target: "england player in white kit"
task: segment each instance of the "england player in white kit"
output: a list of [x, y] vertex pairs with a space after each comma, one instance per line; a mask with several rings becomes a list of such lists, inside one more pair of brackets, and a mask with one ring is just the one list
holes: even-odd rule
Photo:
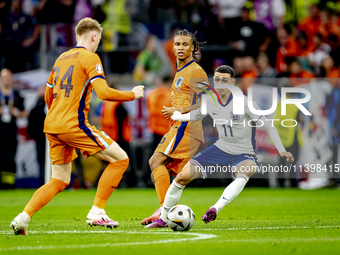
[[[278, 151], [281, 157], [285, 157], [288, 162], [295, 162], [292, 154], [286, 151], [283, 145], [276, 129], [271, 122], [267, 120], [265, 116], [260, 116], [252, 113], [249, 109], [246, 103], [244, 107], [244, 115], [233, 115], [233, 96], [230, 90], [225, 88], [217, 88], [216, 90], [221, 99], [221, 103], [214, 103], [218, 101], [217, 95], [212, 98], [207, 95], [207, 114], [201, 114], [201, 109], [197, 109], [186, 114], [175, 112], [171, 118], [178, 121], [194, 121], [202, 119], [208, 114], [214, 119], [219, 135], [219, 139], [212, 145], [191, 159], [181, 172], [176, 177], [169, 188], [166, 195], [160, 219], [147, 226], [151, 228], [167, 227], [166, 219], [170, 208], [177, 204], [181, 196], [184, 187], [193, 180], [199, 178], [206, 178], [211, 172], [212, 166], [222, 166], [232, 168], [234, 180], [231, 184], [227, 186], [219, 200], [211, 207], [207, 210], [202, 219], [206, 223], [215, 220], [218, 212], [220, 211], [236, 197], [240, 194], [249, 179], [256, 171], [257, 164], [256, 155], [255, 125], [257, 124], [267, 131]], [[214, 74], [214, 84], [235, 84], [235, 71], [229, 66], [224, 65], [217, 68]], [[255, 102], [253, 102], [254, 108], [258, 108]], [[197, 169], [193, 172], [191, 169]]]

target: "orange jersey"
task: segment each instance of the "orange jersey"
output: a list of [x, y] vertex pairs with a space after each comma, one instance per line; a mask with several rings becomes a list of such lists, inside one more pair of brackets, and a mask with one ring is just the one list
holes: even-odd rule
[[[177, 108], [184, 107], [196, 104], [199, 94], [203, 92], [204, 84], [208, 84], [208, 77], [204, 70], [193, 60], [177, 71], [173, 82], [171, 87], [172, 107]], [[188, 122], [184, 132], [189, 133], [192, 137], [204, 142], [204, 138], [202, 128], [201, 121], [196, 121], [192, 122]], [[177, 121], [172, 121], [171, 128], [180, 127], [182, 123]]]
[[148, 93], [147, 100], [147, 107], [149, 111], [150, 116], [149, 119], [149, 126], [153, 133], [160, 135], [164, 135], [165, 133], [169, 131], [169, 120], [168, 120], [163, 116], [162, 111], [164, 109], [163, 106], [170, 107], [171, 105], [171, 93], [169, 87], [160, 87], [152, 90]]
[[112, 89], [107, 86], [103, 69], [102, 64], [97, 54], [93, 53], [82, 47], [76, 47], [60, 55], [55, 64], [48, 79], [45, 100], [49, 111], [46, 117], [44, 131], [46, 133], [57, 134], [75, 132], [81, 129], [86, 133], [91, 133], [87, 115], [88, 115], [92, 89], [94, 88], [98, 96], [103, 100], [120, 101], [129, 101], [135, 99], [134, 92], [123, 92]]

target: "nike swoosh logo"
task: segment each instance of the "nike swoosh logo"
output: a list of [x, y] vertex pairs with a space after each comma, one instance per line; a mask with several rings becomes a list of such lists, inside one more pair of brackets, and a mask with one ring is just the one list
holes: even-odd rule
[[217, 115], [219, 113], [212, 113], [213, 115]]
[[224, 197], [222, 198], [225, 200], [230, 200]]

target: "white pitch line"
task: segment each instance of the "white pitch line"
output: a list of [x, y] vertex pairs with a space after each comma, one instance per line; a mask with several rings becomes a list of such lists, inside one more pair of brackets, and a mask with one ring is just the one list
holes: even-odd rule
[[325, 242], [340, 241], [340, 237], [313, 237], [307, 238], [309, 237], [303, 238], [297, 238], [293, 237], [295, 238], [266, 238], [260, 239], [262, 238], [237, 239], [217, 240], [216, 241], [216, 242], [221, 243], [269, 243], [275, 242], [276, 243], [286, 243], [305, 242], [310, 242], [321, 241]]
[[[28, 234], [57, 234], [61, 233], [70, 234], [78, 234], [95, 233], [99, 233], [99, 234], [103, 233], [108, 234], [125, 233], [129, 233], [133, 234], [140, 233], [145, 233], [150, 234], [151, 232], [149, 231], [135, 231], [115, 230], [97, 230], [99, 231], [93, 230], [86, 230], [82, 231], [76, 230], [64, 230], [59, 231], [28, 231]], [[154, 234], [162, 234], [165, 232], [169, 232], [173, 234], [181, 234], [181, 232], [173, 232], [169, 231], [165, 230], [167, 231], [162, 231], [152, 232]], [[8, 230], [10, 231], [5, 230], [7, 231], [0, 231], [0, 234], [4, 234], [2, 235], [9, 234], [13, 234], [13, 231]]]
[[44, 246], [22, 246], [6, 248], [0, 248], [0, 251], [25, 250], [30, 250], [65, 249], [73, 249], [88, 248], [109, 247], [120, 246], [143, 245], [157, 244], [177, 242], [188, 241], [192, 241], [204, 239], [210, 239], [218, 236], [211, 234], [189, 233], [177, 233], [168, 231], [168, 232], [163, 231], [161, 232], [157, 232], [149, 231], [151, 232], [128, 231], [67, 231], [39, 231], [41, 232], [35, 231], [38, 233], [92, 233], [96, 232], [105, 233], [113, 233], [111, 234], [120, 233], [145, 234], [160, 234], [179, 235], [194, 236], [194, 237], [174, 239], [162, 240], [143, 242], [114, 243], [105, 243], [101, 244], [93, 243], [95, 244], [73, 245], [62, 245], [54, 246], [56, 245]]
[[302, 226], [284, 227], [260, 227], [246, 228], [248, 227], [242, 228], [230, 228], [218, 229], [208, 228], [204, 229], [200, 229], [200, 231], [213, 231], [226, 230], [230, 231], [249, 230], [276, 230], [295, 229], [304, 229], [323, 228], [340, 228], [340, 226], [336, 225], [332, 226]]
[[[334, 226], [303, 226], [281, 227], [260, 227], [246, 228], [248, 227], [242, 228], [223, 228], [215, 229], [213, 228], [199, 229], [196, 231], [221, 231], [225, 230], [230, 231], [251, 230], [275, 230], [296, 229], [303, 229], [324, 228], [340, 228], [340, 226], [336, 225], [332, 225]], [[97, 230], [99, 231], [91, 230], [87, 230], [81, 231], [76, 230], [72, 231], [30, 231], [27, 233], [32, 234], [52, 234], [63, 233], [67, 234], [68, 233], [73, 234], [96, 233], [100, 234], [102, 233], [106, 234], [123, 233], [132, 233], [130, 234], [139, 233], [145, 233], [147, 232], [134, 231], [112, 230]], [[0, 235], [13, 234], [13, 231], [9, 230], [3, 230], [5, 231], [0, 231]], [[161, 234], [168, 231], [169, 230], [160, 230], [162, 231], [153, 232], [153, 234]], [[169, 232], [175, 234], [180, 234], [180, 232]]]
[[[248, 227], [242, 228], [223, 228], [215, 229], [213, 228], [199, 229], [196, 231], [221, 231], [225, 230], [229, 231], [250, 230], [275, 230], [296, 229], [303, 229], [324, 228], [340, 228], [340, 226], [336, 225], [332, 225], [334, 226], [303, 226], [281, 227], [260, 227], [246, 228]], [[74, 230], [72, 231], [30, 231], [27, 233], [32, 234], [52, 234], [63, 233], [68, 234], [66, 233], [74, 234], [95, 233], [102, 234], [102, 233], [106, 234], [123, 233], [132, 233], [130, 234], [139, 233], [147, 233], [146, 231], [144, 232], [139, 231], [107, 230], [97, 230], [99, 231], [91, 230], [86, 230], [82, 231]], [[13, 234], [13, 231], [9, 230], [3, 230], [5, 231], [0, 231], [0, 235]], [[162, 231], [152, 232], [154, 234], [164, 234], [162, 233], [169, 231], [167, 230], [160, 230]], [[181, 234], [181, 232], [171, 232], [169, 233], [177, 234]]]

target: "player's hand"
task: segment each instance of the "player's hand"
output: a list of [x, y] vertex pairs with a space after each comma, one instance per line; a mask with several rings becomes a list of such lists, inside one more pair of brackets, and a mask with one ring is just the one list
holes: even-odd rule
[[144, 86], [142, 85], [137, 85], [139, 86], [135, 86], [132, 90], [132, 93], [133, 91], [135, 95], [135, 99], [143, 98], [144, 96]]
[[166, 119], [170, 119], [173, 114], [176, 110], [176, 108], [171, 107], [167, 107], [163, 106], [164, 109], [162, 111], [163, 114]]
[[285, 157], [288, 162], [293, 163], [294, 161], [294, 159], [291, 153], [289, 152], [281, 152], [280, 155], [281, 157]]
[[175, 120], [176, 121], [180, 121], [180, 117], [183, 115], [178, 111], [174, 111], [174, 112], [171, 117], [171, 119]]
[[0, 116], [2, 113], [2, 107], [0, 107]]

